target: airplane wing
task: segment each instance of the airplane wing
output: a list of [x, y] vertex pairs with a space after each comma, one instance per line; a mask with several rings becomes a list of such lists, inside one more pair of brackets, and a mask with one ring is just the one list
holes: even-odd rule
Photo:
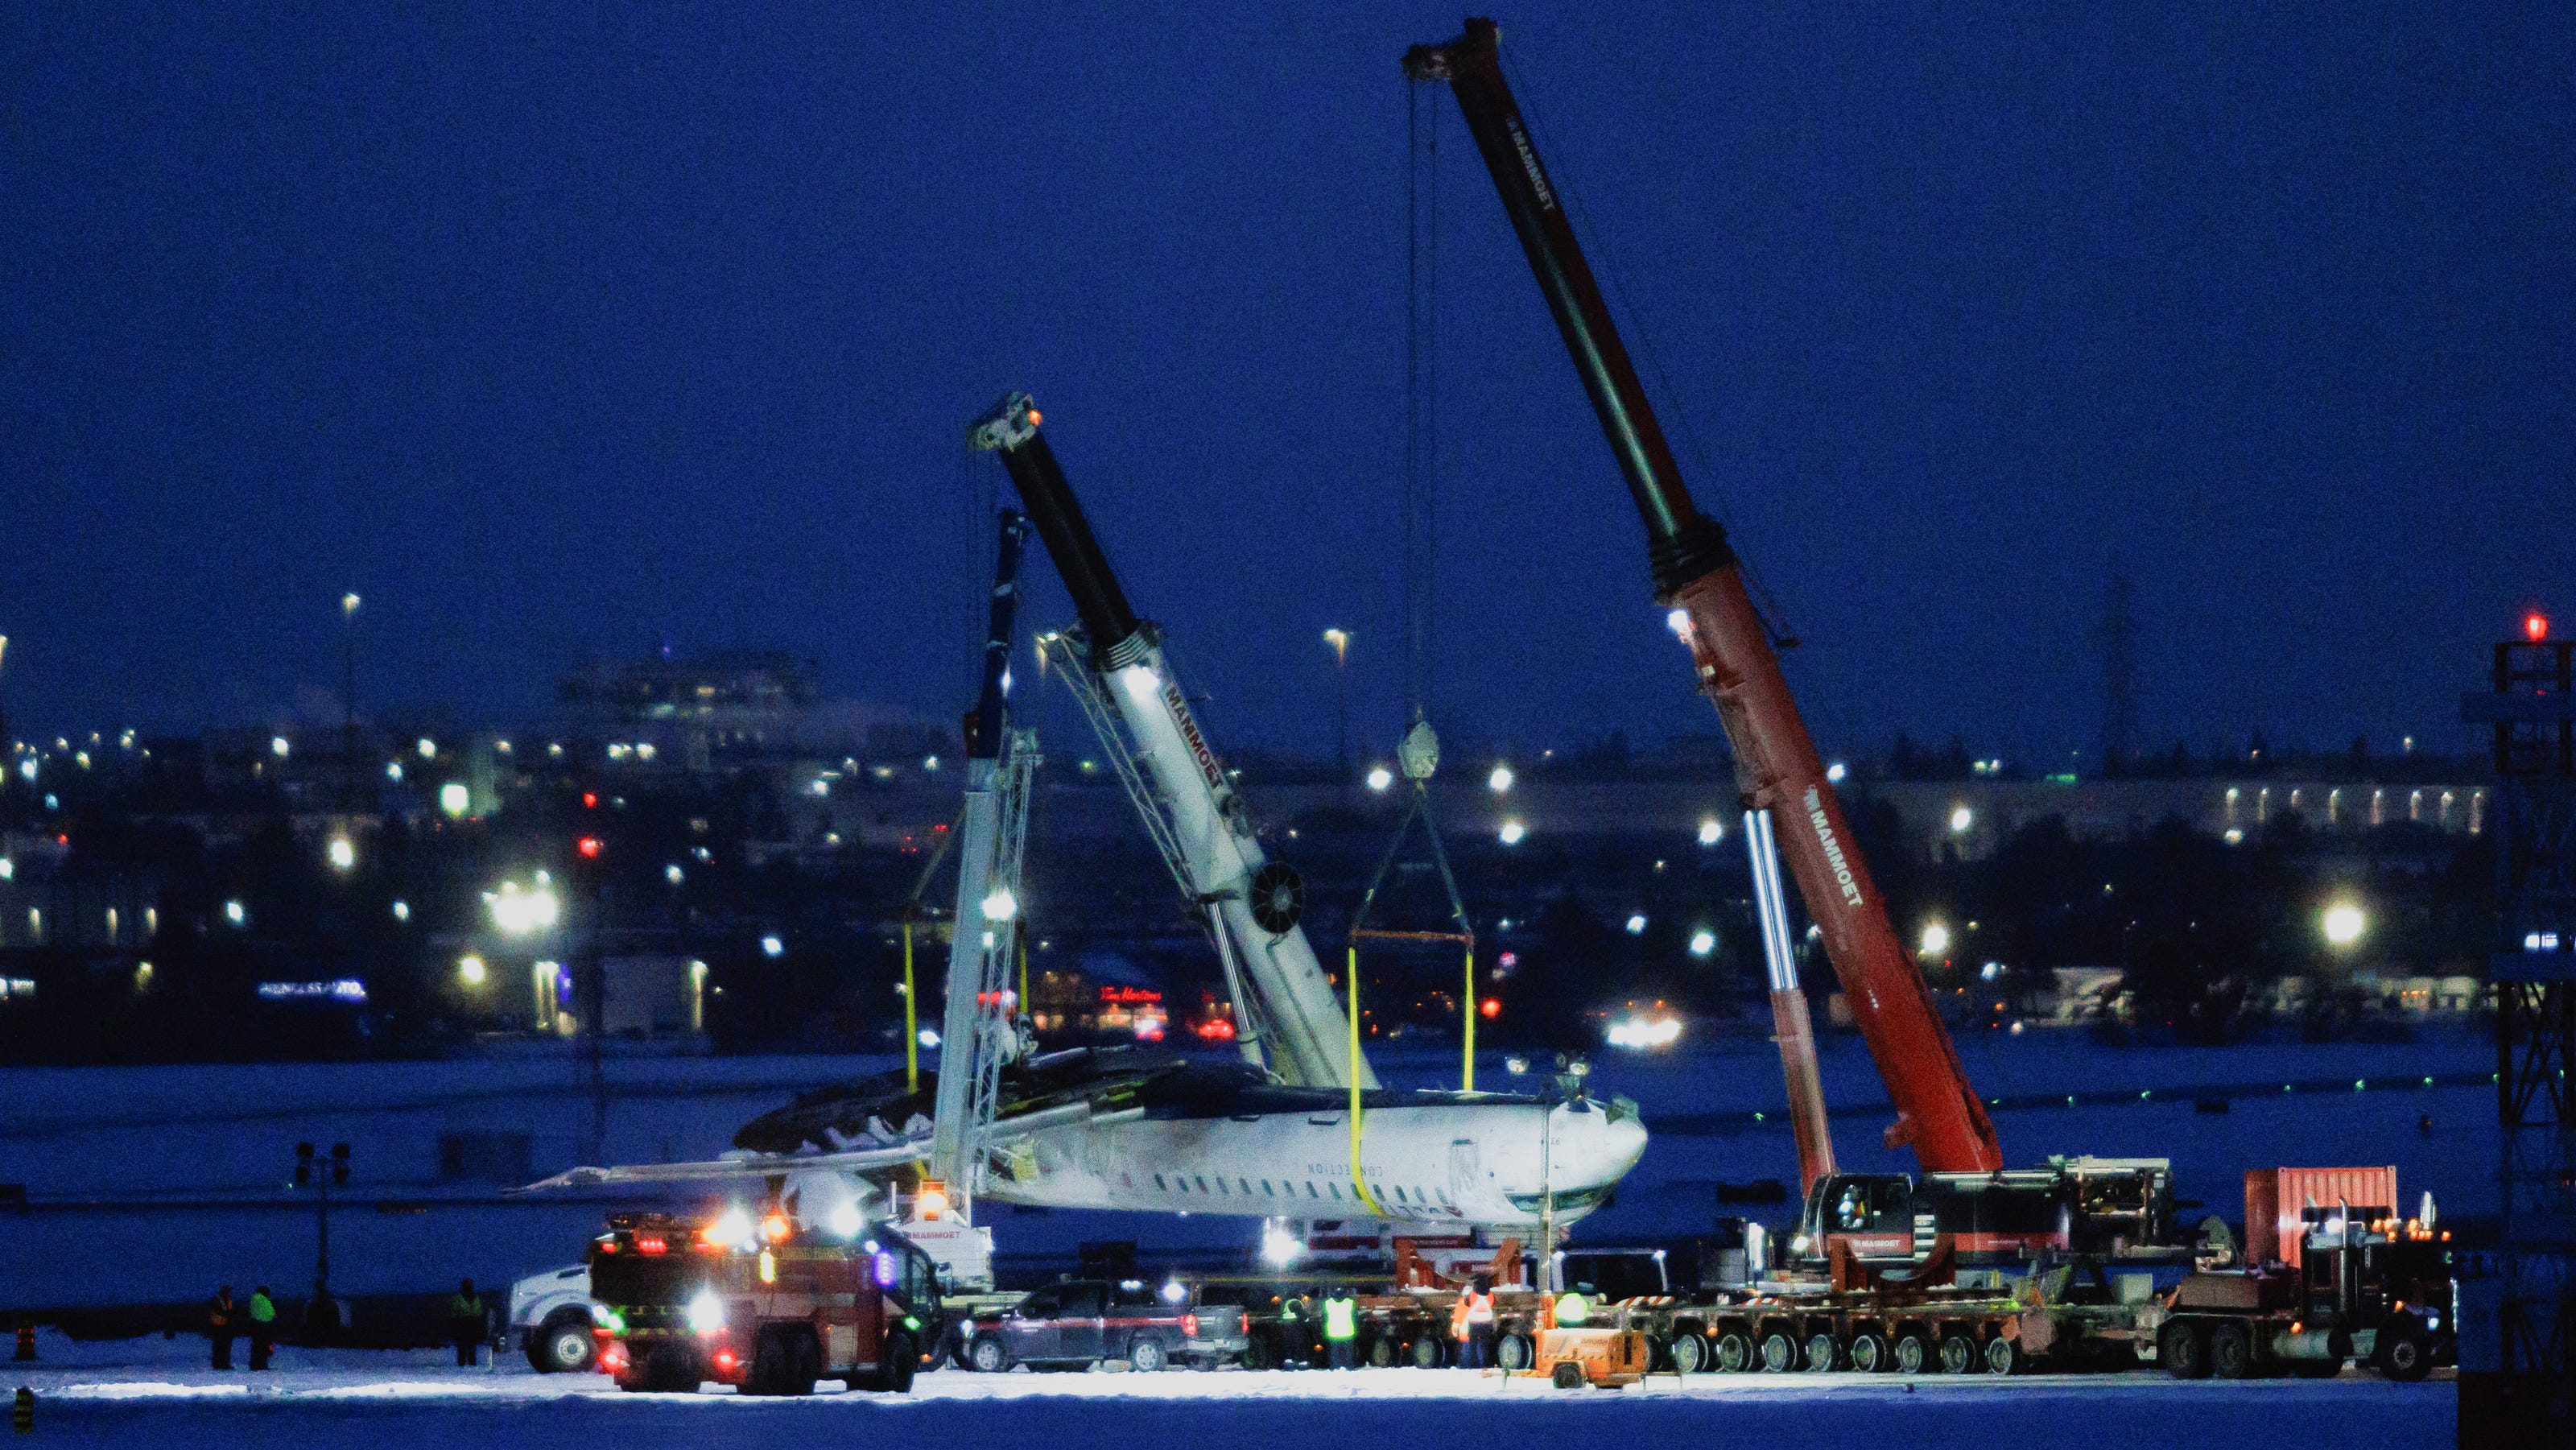
[[863, 1173], [887, 1170], [923, 1159], [928, 1147], [926, 1140], [878, 1148], [823, 1154], [787, 1155], [750, 1154], [705, 1161], [600, 1167], [580, 1166], [510, 1191], [522, 1193], [623, 1184], [754, 1179], [816, 1171]]
[[[927, 1136], [883, 1147], [818, 1154], [781, 1155], [748, 1153], [714, 1160], [601, 1167], [580, 1166], [508, 1192], [523, 1193], [629, 1184], [758, 1179], [816, 1171], [865, 1174], [893, 1169], [925, 1160], [930, 1149]], [[1136, 1107], [1102, 1114], [1084, 1101], [997, 1122], [984, 1134], [983, 1145], [989, 1147], [1017, 1141], [1061, 1127], [1129, 1121], [1143, 1116]]]

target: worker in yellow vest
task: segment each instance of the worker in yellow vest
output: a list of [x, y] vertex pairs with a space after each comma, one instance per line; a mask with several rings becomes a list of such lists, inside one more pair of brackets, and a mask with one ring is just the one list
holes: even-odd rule
[[1324, 1332], [1328, 1347], [1330, 1368], [1344, 1370], [1354, 1368], [1354, 1350], [1357, 1331], [1355, 1299], [1348, 1285], [1334, 1285], [1324, 1302]]

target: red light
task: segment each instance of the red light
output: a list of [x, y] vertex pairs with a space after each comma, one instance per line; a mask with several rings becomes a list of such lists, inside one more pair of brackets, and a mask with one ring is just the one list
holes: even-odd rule
[[661, 1236], [639, 1236], [636, 1241], [636, 1248], [639, 1253], [646, 1255], [659, 1255], [667, 1252], [667, 1241]]
[[577, 844], [578, 854], [587, 859], [596, 859], [602, 854], [602, 842], [597, 837], [582, 837]]
[[582, 803], [585, 809], [596, 809], [598, 802], [597, 793], [585, 791], [582, 796]]
[[2537, 611], [2531, 611], [2523, 621], [2526, 634], [2529, 640], [2534, 643], [2542, 642], [2547, 637], [2549, 622], [2545, 615]]
[[1498, 1018], [1501, 1009], [1500, 999], [1488, 998], [1482, 1001], [1478, 1010], [1480, 1015], [1488, 1019]]
[[1183, 1324], [1185, 1336], [1195, 1338], [1200, 1333], [1198, 1317], [1193, 1313], [1184, 1315]]

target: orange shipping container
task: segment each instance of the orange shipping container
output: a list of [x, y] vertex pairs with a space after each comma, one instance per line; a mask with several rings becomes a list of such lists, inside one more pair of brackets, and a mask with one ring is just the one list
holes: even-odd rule
[[2340, 1206], [2364, 1218], [2395, 1217], [2398, 1203], [2396, 1168], [2387, 1167], [2249, 1169], [2245, 1176], [2246, 1259], [2249, 1263], [2278, 1262], [2300, 1266], [2304, 1222], [2332, 1215]]

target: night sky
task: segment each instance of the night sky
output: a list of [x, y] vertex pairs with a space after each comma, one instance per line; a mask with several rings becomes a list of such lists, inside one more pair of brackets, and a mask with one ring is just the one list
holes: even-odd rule
[[[828, 691], [952, 716], [969, 696], [997, 464], [964, 453], [964, 425], [1008, 387], [1027, 387], [1139, 610], [1162, 621], [1221, 743], [1329, 750], [1335, 709], [1326, 626], [1350, 628], [1356, 722], [1383, 739], [1400, 713], [1407, 43], [1453, 36], [1461, 12], [1436, 6], [919, 7], [729, 4], [7, 6], [0, 22], [0, 632], [13, 635], [0, 688], [21, 731], [336, 719], [340, 593], [365, 595], [361, 695], [372, 713], [436, 704], [462, 722], [526, 719], [566, 665], [653, 650], [775, 645], [818, 660]], [[2562, 3], [1874, 7], [1584, 3], [1500, 11], [1505, 59], [1698, 490], [1804, 637], [1791, 677], [1829, 748], [1868, 749], [1898, 731], [2042, 762], [2097, 740], [2105, 575], [2134, 579], [2139, 733], [2147, 740], [2466, 744], [2455, 695], [2528, 603], [2576, 616], [2576, 400], [2570, 376], [2576, 8]], [[1449, 97], [1442, 93], [1440, 718], [1452, 734], [1562, 747], [1620, 728], [1644, 743], [1713, 724], [1647, 590], [1641, 530]], [[1070, 617], [1049, 576], [1035, 622]]]

